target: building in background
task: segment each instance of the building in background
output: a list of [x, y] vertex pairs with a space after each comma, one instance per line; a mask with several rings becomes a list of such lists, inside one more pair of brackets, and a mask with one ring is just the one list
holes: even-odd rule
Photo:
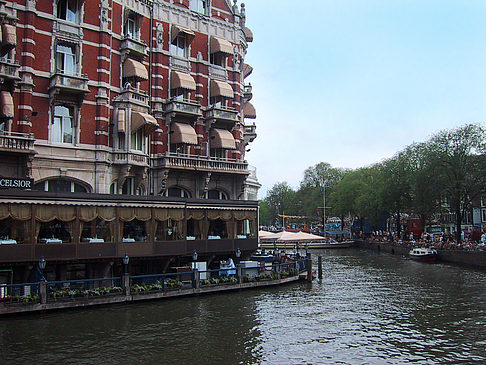
[[[6, 242], [16, 241], [18, 245], [0, 245], [4, 264], [23, 263], [18, 273], [26, 280], [30, 269], [41, 256], [56, 265], [58, 280], [67, 277], [62, 262], [92, 260], [96, 256], [105, 262], [97, 272], [108, 273], [127, 250], [144, 261], [142, 272], [148, 272], [150, 264], [169, 268], [175, 257], [187, 256], [197, 249], [211, 261], [216, 253], [229, 254], [238, 246], [249, 252], [256, 247], [252, 221], [256, 220], [257, 202], [242, 202], [246, 198], [255, 199], [259, 184], [248, 168], [244, 153], [256, 136], [255, 124], [246, 121], [257, 116], [251, 102], [251, 85], [244, 82], [253, 69], [243, 61], [253, 34], [245, 25], [245, 6], [226, 0], [28, 0], [0, 1], [1, 42], [0, 53], [0, 139], [2, 188], [32, 188], [26, 201], [21, 195], [3, 191], [0, 203], [0, 234]], [[185, 248], [174, 250], [154, 246], [163, 236], [165, 241], [184, 242]], [[96, 241], [96, 232], [104, 232], [99, 244], [111, 246], [87, 254], [89, 240]], [[212, 248], [207, 237], [225, 240]], [[125, 246], [132, 241], [145, 243], [145, 248]], [[187, 240], [200, 242], [200, 246], [187, 245]], [[17, 200], [7, 199], [15, 194]]]

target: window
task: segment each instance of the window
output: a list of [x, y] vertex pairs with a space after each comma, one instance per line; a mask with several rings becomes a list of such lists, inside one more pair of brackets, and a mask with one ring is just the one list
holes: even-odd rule
[[210, 97], [210, 104], [220, 108], [225, 108], [227, 104], [226, 98], [225, 98], [221, 96], [216, 96], [214, 97]]
[[211, 157], [222, 158], [226, 158], [226, 150], [221, 148], [211, 148], [210, 151], [210, 155]]
[[122, 194], [129, 195], [133, 195], [134, 193], [134, 179], [130, 177], [126, 179], [122, 187]]
[[34, 190], [40, 191], [55, 192], [87, 192], [87, 190], [84, 186], [73, 181], [62, 179], [53, 179], [51, 180], [43, 181], [34, 185]]
[[178, 101], [189, 101], [191, 93], [190, 94], [189, 90], [182, 88], [173, 88], [175, 89], [171, 89], [170, 93], [172, 98]]
[[65, 44], [59, 43], [61, 44], [57, 44], [56, 51], [56, 69], [57, 71], [67, 75], [77, 75], [77, 70], [76, 50], [75, 45], [71, 45]]
[[170, 46], [170, 52], [172, 55], [184, 58], [187, 58], [188, 50], [188, 45], [186, 36], [183, 34], [179, 34], [177, 37], [176, 36]]
[[144, 133], [143, 128], [139, 128], [138, 130], [131, 134], [131, 149], [143, 152], [146, 150], [146, 137]]
[[68, 21], [77, 23], [78, 21], [78, 1], [76, 0], [60, 0], [58, 1], [57, 10], [57, 18]]
[[190, 193], [185, 190], [181, 188], [177, 187], [171, 187], [165, 191], [163, 195], [167, 197], [187, 198], [190, 198]]
[[209, 200], [210, 199], [227, 200], [228, 200], [227, 194], [224, 192], [217, 190], [212, 189], [214, 190], [209, 190], [207, 195]]
[[61, 105], [54, 106], [54, 115], [52, 120], [51, 131], [51, 141], [54, 142], [74, 144], [75, 142], [75, 136], [74, 132], [75, 128], [74, 117], [74, 107]]
[[180, 143], [171, 143], [170, 146], [170, 152], [182, 155], [186, 155], [190, 154], [190, 146], [186, 144]]
[[110, 186], [110, 194], [118, 194], [118, 185], [117, 181], [114, 181]]
[[221, 52], [217, 52], [215, 53], [211, 53], [210, 56], [210, 62], [211, 64], [223, 67], [226, 67], [226, 61], [227, 55]]
[[209, 13], [209, 0], [190, 0], [190, 10], [203, 14], [207, 14], [206, 15]]
[[485, 208], [483, 209], [482, 210], [482, 222], [486, 222], [486, 208]]
[[139, 27], [138, 27], [136, 15], [134, 13], [130, 13], [127, 18], [124, 25], [124, 35], [129, 38], [137, 40], [139, 39]]

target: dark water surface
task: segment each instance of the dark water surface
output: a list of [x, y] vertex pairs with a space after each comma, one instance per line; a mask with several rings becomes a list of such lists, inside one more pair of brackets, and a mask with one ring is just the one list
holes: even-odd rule
[[401, 364], [410, 362], [431, 364], [442, 363], [486, 363], [486, 271], [438, 263], [433, 265], [414, 262], [402, 257], [362, 250], [344, 250], [322, 251], [324, 278], [322, 282], [293, 284], [277, 288], [251, 290], [225, 294], [177, 299], [137, 304], [25, 316], [0, 320], [0, 363], [23, 364], [293, 364]]

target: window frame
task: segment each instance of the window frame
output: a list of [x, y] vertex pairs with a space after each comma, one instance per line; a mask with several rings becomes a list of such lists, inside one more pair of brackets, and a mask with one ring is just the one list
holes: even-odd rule
[[[63, 144], [76, 145], [77, 141], [77, 107], [73, 105], [69, 104], [60, 103], [54, 105], [51, 112], [52, 112], [50, 126], [50, 141], [54, 143], [59, 143]], [[71, 137], [71, 141], [66, 141], [64, 137], [66, 135], [65, 130], [65, 125], [66, 119], [70, 119], [70, 123], [71, 133], [69, 134]], [[68, 116], [60, 114], [60, 108], [64, 108], [70, 112]], [[58, 131], [55, 129], [59, 129]]]
[[[75, 76], [79, 76], [78, 67], [79, 69], [78, 50], [78, 46], [70, 43], [60, 41], [56, 43], [55, 56], [55, 68], [57, 73], [61, 73], [65, 75]], [[73, 53], [66, 52], [60, 47], [64, 47], [71, 50]], [[72, 63], [72, 68], [70, 71], [68, 65], [68, 64], [71, 59]]]
[[[57, 19], [61, 19], [61, 20], [73, 23], [80, 24], [80, 0], [58, 0], [57, 3], [56, 15]], [[75, 12], [73, 12], [69, 5], [74, 5]]]
[[187, 39], [187, 35], [179, 33], [170, 44], [169, 49], [170, 54], [177, 57], [182, 58], [188, 58], [189, 52], [189, 43]]

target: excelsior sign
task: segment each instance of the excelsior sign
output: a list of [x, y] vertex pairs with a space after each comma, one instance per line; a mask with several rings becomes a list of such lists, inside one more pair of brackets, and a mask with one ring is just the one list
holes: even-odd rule
[[27, 189], [31, 189], [33, 186], [33, 179], [8, 178], [0, 178], [0, 188], [12, 188]]

